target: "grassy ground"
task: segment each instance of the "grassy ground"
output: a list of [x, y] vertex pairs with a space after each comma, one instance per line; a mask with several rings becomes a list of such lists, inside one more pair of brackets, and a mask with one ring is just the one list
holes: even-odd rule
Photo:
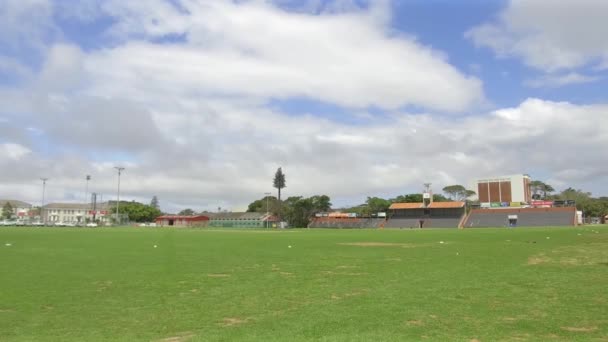
[[320, 340], [325, 341], [444, 341], [553, 340], [608, 341], [608, 229], [599, 227], [581, 228], [432, 230], [356, 230], [224, 231], [177, 230], [143, 228], [106, 229], [0, 228], [0, 341], [160, 341], [171, 342], [221, 340], [270, 341]]

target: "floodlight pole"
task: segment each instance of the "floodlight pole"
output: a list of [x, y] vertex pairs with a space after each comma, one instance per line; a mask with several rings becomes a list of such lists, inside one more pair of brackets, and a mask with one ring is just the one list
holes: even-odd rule
[[88, 185], [91, 178], [91, 176], [90, 175], [86, 175], [85, 178], [86, 182], [85, 191], [85, 198], [84, 202], [85, 206], [85, 212], [83, 216], [83, 222], [87, 223], [86, 222], [86, 218], [89, 210], [88, 201]]
[[116, 213], [116, 219], [119, 224], [121, 223], [121, 220], [119, 218], [119, 212], [120, 192], [120, 177], [123, 170], [126, 168], [117, 166], [115, 167], [114, 167], [118, 172], [118, 183], [117, 194]]
[[46, 219], [44, 218], [43, 209], [44, 211], [45, 194], [46, 180], [47, 182], [48, 178], [39, 178], [42, 180], [43, 184], [42, 199], [42, 203], [40, 208], [40, 212], [41, 220], [45, 223], [46, 223]]
[[267, 192], [265, 193], [266, 197], [266, 228], [269, 228], [269, 196], [272, 194], [269, 192]]

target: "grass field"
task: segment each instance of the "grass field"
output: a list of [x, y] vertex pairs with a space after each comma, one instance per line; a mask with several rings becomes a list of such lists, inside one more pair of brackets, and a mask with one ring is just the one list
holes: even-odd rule
[[526, 341], [608, 341], [608, 229], [599, 227], [579, 228], [432, 230], [334, 230], [228, 231], [176, 230], [141, 228], [102, 229], [36, 228], [0, 228], [0, 341], [160, 341], [171, 342], [224, 340], [269, 341], [321, 340], [326, 341]]

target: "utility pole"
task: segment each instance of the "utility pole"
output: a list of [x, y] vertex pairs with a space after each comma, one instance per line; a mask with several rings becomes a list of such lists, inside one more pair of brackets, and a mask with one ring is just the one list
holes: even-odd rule
[[90, 175], [86, 175], [85, 178], [86, 182], [85, 191], [85, 202], [84, 200], [85, 208], [85, 212], [83, 216], [83, 222], [86, 223], [86, 219], [90, 208], [88, 204], [88, 185], [91, 178], [91, 176]]
[[116, 219], [119, 225], [121, 222], [121, 221], [119, 217], [119, 212], [120, 192], [120, 177], [123, 170], [125, 170], [125, 168], [124, 167], [116, 166], [117, 167], [113, 167], [118, 171], [118, 185], [117, 194], [116, 213]]
[[46, 220], [43, 213], [44, 207], [45, 197], [45, 193], [46, 181], [49, 179], [47, 178], [39, 178], [42, 180], [43, 184], [42, 199], [42, 203], [40, 209], [41, 222], [46, 223]]
[[269, 226], [269, 196], [272, 194], [269, 192], [267, 192], [265, 193], [266, 197], [266, 228], [270, 227]]

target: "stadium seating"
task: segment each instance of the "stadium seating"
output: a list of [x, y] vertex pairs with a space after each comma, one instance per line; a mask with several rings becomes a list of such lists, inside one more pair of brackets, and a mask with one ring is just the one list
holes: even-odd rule
[[573, 226], [575, 222], [576, 208], [544, 208], [542, 209], [519, 209], [515, 210], [485, 209], [477, 209], [472, 211], [463, 226], [464, 228], [485, 227], [509, 227], [508, 215], [517, 215], [517, 221], [516, 226], [527, 227], [550, 226]]
[[370, 218], [340, 218], [322, 217], [320, 218], [314, 218], [310, 223], [308, 227], [311, 228], [336, 228], [340, 229], [343, 228], [347, 229], [362, 228], [377, 228], [383, 225], [386, 219]]

